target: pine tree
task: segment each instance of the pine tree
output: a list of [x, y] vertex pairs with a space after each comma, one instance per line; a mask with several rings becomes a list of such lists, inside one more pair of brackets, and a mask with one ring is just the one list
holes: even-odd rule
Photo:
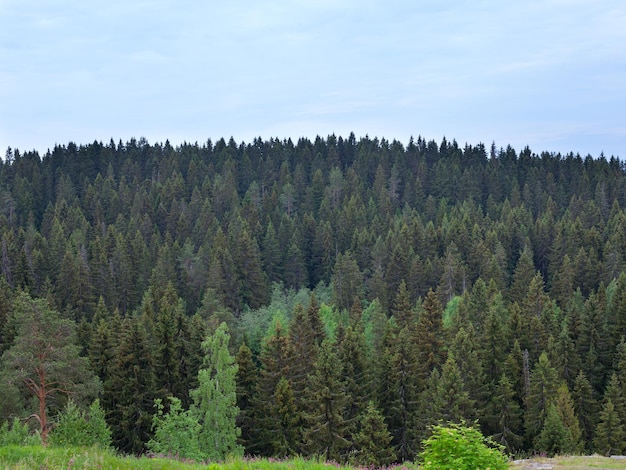
[[44, 299], [32, 299], [27, 293], [20, 293], [13, 302], [13, 314], [16, 321], [16, 335], [11, 346], [2, 356], [1, 382], [5, 388], [15, 387], [34, 409], [28, 409], [36, 420], [42, 441], [45, 446], [50, 428], [49, 415], [54, 405], [62, 407], [65, 399], [69, 396], [74, 396], [78, 400], [92, 400], [98, 392], [101, 384], [89, 369], [87, 359], [79, 356], [80, 349], [75, 342], [75, 325], [73, 321], [61, 318], [56, 310], [51, 309]]
[[397, 323], [401, 327], [408, 327], [413, 328], [415, 325], [415, 314], [411, 306], [409, 295], [405, 281], [403, 279], [399, 287], [393, 304], [392, 311]]
[[154, 336], [156, 349], [155, 354], [155, 377], [157, 382], [158, 394], [162, 399], [172, 396], [182, 399], [186, 397], [188, 390], [184, 388], [185, 384], [180, 372], [180, 366], [183, 358], [178, 356], [180, 352], [178, 330], [179, 325], [177, 319], [184, 314], [184, 303], [177, 295], [173, 285], [169, 282], [160, 298], [152, 297], [150, 288], [144, 300], [144, 308], [148, 308], [146, 303], [152, 303], [151, 308], [155, 310]]
[[522, 251], [516, 265], [513, 276], [512, 283], [509, 293], [512, 300], [521, 303], [526, 295], [528, 287], [536, 273], [533, 258], [533, 254], [531, 249], [527, 244]]
[[243, 449], [237, 442], [241, 430], [236, 425], [236, 418], [239, 412], [236, 402], [236, 376], [238, 368], [234, 359], [228, 350], [230, 337], [227, 325], [223, 322], [215, 332], [202, 343], [202, 347], [205, 353], [203, 368], [198, 373], [199, 387], [191, 392], [194, 402], [194, 411], [201, 425], [199, 437], [199, 444], [201, 452], [211, 460], [222, 461], [231, 455], [235, 457], [243, 455]]
[[618, 415], [622, 423], [626, 422], [625, 416], [625, 399], [622, 385], [616, 373], [613, 373], [610, 378], [605, 390], [603, 398], [605, 402], [610, 399], [614, 405], [615, 411]]
[[454, 422], [459, 423], [463, 420], [468, 420], [471, 416], [472, 410], [475, 404], [467, 390], [454, 355], [450, 352], [447, 359], [442, 368], [441, 377], [439, 385], [439, 393], [443, 400], [443, 406], [441, 410], [443, 420], [447, 422]]
[[383, 344], [383, 350], [378, 372], [380, 385], [379, 396], [382, 411], [393, 439], [392, 444], [396, 450], [398, 460], [406, 461], [414, 457], [418, 438], [414, 424], [412, 420], [417, 410], [417, 401], [419, 390], [424, 388], [424, 383], [420, 383], [420, 372], [415, 345], [414, 332], [407, 327], [399, 329], [393, 316], [389, 321]]
[[303, 413], [309, 392], [307, 387], [309, 377], [313, 372], [319, 346], [316, 340], [316, 333], [313, 329], [308, 313], [301, 304], [297, 304], [294, 308], [288, 334], [288, 340], [291, 347], [291, 352], [288, 358], [288, 375], [298, 410]]
[[499, 381], [504, 370], [505, 365], [503, 360], [507, 355], [506, 351], [513, 345], [508, 345], [505, 335], [505, 331], [508, 312], [507, 313], [501, 294], [496, 294], [492, 299], [491, 305], [488, 308], [483, 324], [478, 327], [477, 331], [478, 339], [478, 343], [482, 348], [482, 354], [485, 377], [485, 382], [488, 388], [492, 390]]

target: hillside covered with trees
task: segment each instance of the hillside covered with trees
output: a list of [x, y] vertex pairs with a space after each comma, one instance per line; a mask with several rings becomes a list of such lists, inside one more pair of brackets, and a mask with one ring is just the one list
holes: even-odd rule
[[[626, 165], [619, 160], [506, 149], [413, 139], [407, 144], [352, 136], [298, 141], [270, 139], [238, 144], [233, 140], [173, 146], [137, 141], [58, 146], [44, 155], [8, 149], [0, 169], [0, 423], [36, 414], [31, 423], [46, 437], [66, 405], [68, 396], [86, 411], [98, 397], [115, 446], [124, 453], [142, 453], [154, 435], [155, 400], [169, 409], [169, 396], [180, 399], [178, 411], [200, 408], [211, 396], [207, 384], [221, 373], [235, 373], [238, 437], [229, 450], [259, 456], [319, 455], [332, 460], [384, 463], [414, 459], [431, 426], [439, 421], [478, 421], [481, 431], [515, 452], [626, 452], [626, 252]], [[207, 362], [211, 345], [221, 335], [230, 335], [229, 352], [236, 364]], [[229, 405], [220, 417], [236, 409]]]

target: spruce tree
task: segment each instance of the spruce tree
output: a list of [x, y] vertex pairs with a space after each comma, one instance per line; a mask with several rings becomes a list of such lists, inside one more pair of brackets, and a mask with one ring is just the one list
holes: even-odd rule
[[292, 387], [289, 382], [285, 377], [281, 377], [274, 392], [272, 405], [273, 413], [277, 418], [277, 427], [269, 430], [272, 436], [271, 441], [273, 452], [273, 456], [281, 458], [296, 455], [301, 448], [302, 433], [301, 428], [302, 424], [301, 413], [297, 408]]
[[551, 456], [558, 454], [571, 454], [575, 449], [575, 445], [569, 429], [564, 424], [555, 404], [553, 402], [548, 409], [541, 432], [535, 440], [535, 451], [544, 452]]
[[565, 453], [579, 453], [582, 449], [581, 437], [582, 435], [578, 418], [575, 412], [575, 405], [566, 383], [562, 382], [558, 388], [555, 396], [554, 403], [557, 412], [568, 435], [568, 440], [566, 441], [562, 450]]
[[151, 435], [153, 408], [153, 402], [156, 397], [156, 382], [154, 374], [154, 358], [152, 350], [147, 340], [145, 331], [138, 317], [126, 317], [123, 321], [121, 329], [121, 337], [115, 353], [113, 362], [109, 371], [111, 377], [104, 385], [103, 405], [107, 406], [107, 420], [111, 426], [113, 441], [114, 445], [120, 450], [127, 453], [138, 454], [144, 451], [144, 445], [149, 439]]
[[251, 431], [252, 436], [250, 449], [251, 453], [267, 456], [273, 455], [273, 430], [278, 428], [279, 417], [273, 404], [275, 391], [281, 378], [287, 377], [292, 355], [291, 344], [284, 328], [278, 319], [274, 326], [274, 333], [264, 339], [260, 356], [260, 369], [255, 394], [252, 403], [253, 427]]
[[257, 368], [253, 360], [250, 348], [244, 343], [240, 347], [236, 356], [237, 369], [236, 382], [237, 404], [239, 411], [237, 418], [237, 425], [241, 430], [239, 442], [246, 451], [252, 443], [253, 413], [253, 404], [255, 399], [256, 387], [258, 376]]
[[586, 449], [590, 449], [597, 421], [598, 413], [598, 404], [594, 397], [592, 388], [583, 371], [581, 369], [575, 379], [574, 390], [573, 388], [572, 397], [574, 404], [574, 411], [579, 420], [579, 424], [584, 445]]
[[306, 417], [307, 425], [304, 434], [307, 452], [312, 455], [317, 455], [327, 460], [340, 461], [344, 460], [346, 451], [351, 445], [348, 423], [344, 419], [348, 398], [344, 391], [344, 386], [341, 369], [337, 367], [338, 359], [334, 351], [335, 345], [329, 340], [325, 340], [321, 346], [314, 373], [311, 377], [309, 387], [313, 391], [309, 411]]
[[515, 395], [511, 382], [506, 374], [502, 374], [501, 378], [496, 386], [494, 395], [489, 403], [486, 424], [492, 434], [494, 441], [504, 446], [508, 453], [513, 454], [522, 449], [523, 441], [523, 414]]
[[542, 353], [537, 363], [530, 376], [529, 393], [525, 398], [526, 405], [525, 424], [528, 438], [532, 440], [540, 433], [544, 425], [548, 410], [555, 397], [558, 385], [558, 376], [557, 372], [551, 365], [546, 353]]
[[599, 416], [599, 422], [597, 426], [593, 444], [596, 452], [606, 456], [621, 454], [624, 449], [624, 441], [625, 433], [623, 424], [610, 398], [605, 401]]
[[343, 378], [345, 382], [345, 393], [350, 397], [345, 416], [346, 420], [353, 425], [359, 415], [364, 411], [368, 401], [371, 397], [371, 387], [368, 381], [371, 377], [366, 360], [365, 341], [362, 333], [359, 328], [354, 328], [348, 325], [339, 341], [338, 352], [339, 366], [343, 371]]
[[353, 462], [361, 466], [372, 467], [382, 467], [390, 465], [396, 456], [390, 444], [392, 437], [387, 428], [384, 418], [374, 402], [370, 401], [365, 410], [359, 418], [358, 427], [359, 431], [353, 437], [354, 453]]
[[416, 334], [416, 342], [418, 362], [420, 369], [420, 378], [423, 382], [428, 378], [433, 370], [444, 362], [444, 346], [445, 332], [443, 326], [443, 308], [434, 291], [431, 288], [424, 299], [418, 322]]

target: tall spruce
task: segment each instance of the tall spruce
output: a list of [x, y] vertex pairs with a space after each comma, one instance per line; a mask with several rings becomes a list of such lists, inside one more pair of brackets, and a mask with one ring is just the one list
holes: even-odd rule
[[135, 454], [141, 453], [145, 450], [144, 446], [151, 436], [153, 410], [153, 402], [156, 397], [156, 381], [154, 373], [154, 355], [150, 344], [147, 339], [145, 330], [138, 317], [128, 317], [123, 320], [120, 340], [115, 352], [113, 363], [109, 371], [110, 377], [104, 385], [103, 405], [107, 406], [107, 421], [111, 427], [114, 445], [123, 452]]
[[304, 432], [305, 446], [307, 453], [338, 462], [345, 460], [346, 452], [351, 447], [349, 424], [344, 417], [349, 398], [346, 394], [341, 370], [337, 365], [339, 361], [334, 351], [335, 345], [329, 340], [325, 340], [321, 345], [314, 373], [311, 377], [309, 386], [312, 391], [310, 407], [306, 417], [307, 427]]

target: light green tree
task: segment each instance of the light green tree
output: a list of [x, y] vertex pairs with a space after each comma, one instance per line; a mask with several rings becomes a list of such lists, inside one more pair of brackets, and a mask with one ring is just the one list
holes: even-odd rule
[[154, 453], [180, 458], [196, 460], [197, 461], [202, 460], [203, 456], [200, 450], [198, 437], [201, 430], [201, 426], [196, 417], [190, 410], [184, 411], [182, 408], [180, 399], [173, 397], [168, 397], [170, 402], [169, 412], [164, 414], [164, 406], [161, 399], [155, 399], [155, 407], [157, 411], [153, 418], [153, 426], [154, 436], [147, 444], [147, 448]]
[[193, 409], [201, 425], [199, 436], [199, 442], [200, 450], [211, 460], [220, 461], [230, 456], [241, 456], [243, 452], [243, 447], [236, 442], [241, 432], [236, 423], [236, 418], [239, 412], [236, 402], [236, 376], [238, 367], [228, 348], [230, 337], [226, 323], [222, 323], [213, 334], [208, 337], [202, 344], [205, 355], [203, 366], [200, 370], [198, 375], [199, 387], [191, 392], [194, 403]]
[[87, 412], [80, 409], [73, 400], [69, 399], [64, 410], [61, 414], [57, 423], [49, 434], [49, 444], [52, 446], [93, 446], [97, 445], [101, 447], [108, 448], [111, 444], [111, 432], [104, 418], [104, 412], [100, 406], [98, 398], [94, 401]]

